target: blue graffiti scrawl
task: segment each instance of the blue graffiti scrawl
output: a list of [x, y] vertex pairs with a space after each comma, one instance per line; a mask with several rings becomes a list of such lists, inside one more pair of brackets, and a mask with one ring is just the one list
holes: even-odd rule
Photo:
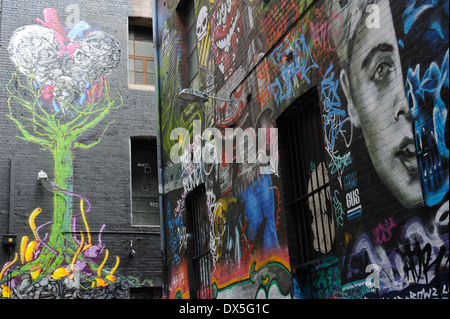
[[[407, 92], [412, 104], [411, 109], [416, 122], [414, 124], [419, 166], [423, 180], [425, 200], [428, 206], [433, 206], [442, 200], [449, 186], [449, 177], [444, 170], [446, 165], [448, 168], [449, 151], [445, 141], [445, 127], [448, 115], [448, 111], [441, 97], [441, 91], [448, 88], [449, 82], [448, 73], [449, 53], [447, 49], [447, 53], [440, 69], [437, 64], [433, 62], [421, 78], [419, 65], [413, 70], [408, 70], [407, 87]], [[431, 99], [433, 109], [431, 115], [423, 111], [420, 105], [428, 99]]]
[[445, 139], [445, 131], [448, 124], [448, 107], [449, 69], [448, 30], [442, 25], [448, 20], [449, 8], [449, 1], [443, 1], [443, 10], [435, 10], [442, 6], [441, 1], [432, 0], [424, 1], [409, 0], [407, 4], [403, 16], [405, 23], [404, 28], [405, 36], [410, 34], [417, 24], [424, 25], [423, 30], [420, 34], [424, 41], [434, 48], [439, 45], [447, 44], [447, 51], [442, 61], [431, 61], [428, 67], [419, 64], [409, 67], [406, 78], [405, 85], [411, 111], [414, 121], [414, 129], [419, 167], [422, 179], [425, 203], [429, 206], [434, 206], [442, 201], [449, 187], [448, 164], [449, 156], [448, 143]]
[[253, 185], [249, 185], [241, 195], [245, 203], [245, 212], [247, 219], [250, 223], [249, 225], [251, 237], [263, 235], [264, 249], [269, 249], [273, 248], [278, 249], [280, 248], [276, 231], [275, 210], [274, 192], [271, 178], [269, 174], [263, 174], [254, 181]]
[[278, 106], [295, 95], [295, 91], [300, 85], [300, 81], [305, 81], [309, 84], [310, 82], [309, 73], [314, 69], [318, 68], [318, 65], [311, 54], [311, 49], [310, 44], [307, 43], [303, 30], [299, 30], [297, 35], [294, 30], [289, 36], [293, 37], [294, 40], [288, 45], [282, 43], [275, 47], [272, 53], [268, 56], [267, 61], [270, 66], [278, 69], [279, 74], [267, 88], [268, 91], [272, 93], [275, 101]]

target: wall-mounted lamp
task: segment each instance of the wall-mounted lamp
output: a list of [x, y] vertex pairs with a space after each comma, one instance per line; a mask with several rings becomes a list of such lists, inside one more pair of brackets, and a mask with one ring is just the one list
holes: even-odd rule
[[180, 99], [192, 102], [207, 102], [209, 98], [210, 99], [213, 99], [221, 101], [228, 103], [232, 105], [234, 100], [230, 99], [225, 99], [208, 95], [207, 93], [191, 88], [185, 88], [180, 91], [179, 96]]
[[48, 177], [47, 173], [46, 173], [42, 170], [40, 170], [37, 177], [37, 180], [41, 182], [48, 179]]
[[[208, 95], [207, 93], [191, 88], [185, 88], [180, 91], [179, 96], [180, 99], [191, 102], [206, 102], [209, 100], [207, 99], [212, 99], [225, 102], [229, 104], [231, 108], [232, 107], [234, 103], [234, 99], [225, 99]], [[233, 127], [235, 124], [233, 120], [233, 123], [228, 123], [227, 127]], [[215, 115], [216, 110], [214, 108], [214, 123], [215, 125], [216, 117], [216, 113]]]

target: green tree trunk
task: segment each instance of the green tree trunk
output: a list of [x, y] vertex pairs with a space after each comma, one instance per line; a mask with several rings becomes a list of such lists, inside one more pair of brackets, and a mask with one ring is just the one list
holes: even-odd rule
[[[76, 250], [71, 232], [72, 230], [73, 204], [73, 199], [71, 195], [55, 190], [53, 197], [53, 222], [51, 229], [50, 236], [47, 245], [58, 253], [57, 255], [45, 248], [42, 253], [43, 271], [41, 275], [54, 272], [64, 261], [69, 265], [74, 252]], [[55, 186], [65, 191], [73, 192], [73, 139], [67, 136], [63, 136], [54, 140], [55, 144], [55, 148], [52, 152], [54, 160], [54, 182]]]
[[[73, 204], [73, 199], [71, 195], [63, 193], [55, 189], [53, 197], [53, 222], [51, 226], [49, 239], [45, 242], [48, 247], [43, 247], [40, 256], [32, 262], [26, 264], [21, 267], [21, 271], [31, 271], [38, 266], [42, 271], [35, 280], [38, 281], [47, 274], [51, 274], [59, 267], [63, 264], [71, 264], [73, 255], [77, 248], [75, 244], [71, 233], [65, 235], [64, 232], [68, 232], [72, 231]], [[55, 146], [52, 152], [54, 159], [54, 182], [55, 186], [65, 191], [73, 192], [73, 141], [71, 137], [64, 136], [59, 138], [55, 139]]]
[[[72, 196], [55, 190], [53, 201], [54, 205], [53, 222], [51, 229], [51, 233], [49, 238], [48, 245], [58, 251], [64, 251], [64, 247], [66, 247], [64, 232], [70, 232], [72, 229], [72, 223], [73, 209]], [[73, 158], [74, 158], [72, 150], [74, 141], [69, 137], [64, 137], [55, 141], [56, 145], [53, 151], [54, 163], [54, 185], [65, 191], [73, 192]], [[71, 239], [71, 236], [66, 237]]]

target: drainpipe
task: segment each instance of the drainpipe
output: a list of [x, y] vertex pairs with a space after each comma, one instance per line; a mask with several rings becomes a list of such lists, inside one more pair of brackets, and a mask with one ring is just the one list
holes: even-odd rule
[[17, 236], [14, 232], [13, 225], [14, 203], [14, 198], [15, 178], [14, 180], [15, 172], [15, 160], [14, 156], [10, 156], [10, 174], [9, 197], [9, 207], [7, 229], [7, 234], [3, 234], [3, 245], [7, 253], [10, 260], [12, 259], [14, 248], [16, 244]]
[[14, 233], [13, 232], [13, 225], [12, 220], [13, 222], [14, 199], [14, 192], [15, 182], [14, 178], [15, 174], [15, 160], [14, 156], [10, 156], [10, 180], [9, 201], [9, 206], [8, 227], [8, 234]]
[[158, 150], [157, 154], [158, 170], [158, 178], [159, 200], [160, 222], [160, 233], [162, 260], [162, 288], [163, 298], [168, 297], [168, 271], [166, 245], [166, 236], [165, 232], [166, 221], [164, 207], [164, 188], [165, 182], [164, 178], [163, 157], [162, 132], [161, 107], [160, 86], [160, 70], [159, 47], [160, 49], [159, 40], [159, 34], [158, 30], [159, 26], [158, 17], [157, 0], [152, 0], [152, 6], [153, 36], [154, 46], [156, 49], [154, 53], [156, 82], [155, 93], [156, 91], [157, 115], [157, 121], [158, 125], [157, 136], [157, 144]]

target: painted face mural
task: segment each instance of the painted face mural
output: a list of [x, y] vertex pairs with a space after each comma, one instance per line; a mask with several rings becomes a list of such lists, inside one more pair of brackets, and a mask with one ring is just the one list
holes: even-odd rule
[[236, 70], [235, 62], [237, 57], [237, 48], [241, 39], [242, 26], [241, 7], [241, 1], [223, 0], [218, 3], [211, 19], [212, 38], [215, 62], [217, 64], [220, 71], [226, 79]]
[[412, 130], [412, 123], [404, 88], [399, 52], [395, 33], [391, 31], [394, 27], [388, 1], [381, 1], [380, 6], [380, 28], [368, 28], [363, 18], [355, 28], [356, 39], [354, 39], [353, 52], [363, 52], [363, 54], [350, 54], [352, 58], [348, 71], [342, 71], [342, 83], [348, 102], [350, 115], [353, 123], [356, 127], [361, 127], [371, 160], [378, 174], [383, 181], [389, 181], [385, 184], [404, 206], [414, 206], [422, 204], [422, 196], [420, 180], [416, 157], [416, 152]]
[[[172, 207], [182, 203], [188, 191], [203, 183], [211, 199], [209, 203], [211, 231], [211, 282], [214, 297], [269, 296], [303, 298], [419, 298], [425, 295], [448, 298], [448, 136], [448, 50], [448, 32], [444, 28], [448, 20], [448, 1], [355, 0], [351, 1], [234, 1], [218, 0], [198, 3], [197, 34], [198, 43], [213, 45], [209, 60], [215, 67], [204, 71], [212, 92], [229, 92], [236, 102], [233, 107], [222, 103], [218, 105], [216, 121], [210, 126], [250, 128], [271, 127], [287, 108], [313, 88], [317, 88], [317, 100], [323, 126], [324, 158], [307, 168], [305, 176], [286, 176], [286, 164], [264, 176], [255, 173], [255, 167], [247, 163], [220, 165], [218, 174], [213, 170], [207, 174], [187, 174], [201, 170], [181, 170], [188, 183], [167, 195]], [[291, 190], [281, 182], [298, 177], [311, 195], [295, 213], [308, 214], [307, 236], [302, 237], [318, 258], [301, 265], [290, 263], [289, 255], [299, 251], [286, 245], [291, 234], [285, 225], [291, 213], [286, 195]], [[182, 230], [183, 213], [173, 210], [168, 215], [172, 253], [174, 291], [189, 296], [188, 273], [183, 264], [185, 251]], [[176, 82], [163, 104], [168, 109], [164, 119], [190, 128], [185, 116], [178, 115], [169, 94], [178, 90]], [[263, 54], [254, 60], [250, 42], [260, 38]], [[423, 42], [433, 49], [420, 55]], [[291, 278], [291, 287], [285, 286], [284, 275]], [[266, 276], [263, 281], [254, 280], [256, 274]], [[163, 72], [172, 72], [168, 62]], [[249, 71], [240, 78], [240, 69]], [[257, 120], [263, 114], [267, 121]], [[282, 279], [277, 285], [272, 279]], [[284, 142], [280, 136], [280, 150]], [[186, 282], [179, 280], [185, 274]]]
[[[448, 35], [441, 31], [442, 17], [448, 18], [448, 4], [442, 8], [430, 1], [410, 1], [398, 7], [391, 6], [389, 1], [358, 1], [344, 13], [344, 40], [338, 51], [344, 61], [340, 75], [341, 84], [348, 106], [349, 117], [353, 126], [361, 130], [374, 171], [383, 182], [388, 194], [398, 200], [399, 209], [389, 205], [394, 201], [367, 193], [371, 185], [365, 185], [363, 189], [359, 189], [361, 180], [352, 170], [355, 166], [349, 165], [344, 179], [343, 190], [362, 190], [369, 199], [362, 206], [362, 216], [371, 226], [355, 226], [349, 223], [350, 218], [343, 224], [344, 242], [347, 248], [341, 273], [343, 280], [343, 298], [377, 298], [381, 296], [389, 298], [435, 298], [448, 297], [448, 227], [446, 231], [441, 227], [448, 224], [448, 174], [442, 173], [448, 170], [448, 150], [444, 135], [445, 127], [448, 123], [448, 98], [443, 94], [448, 88], [448, 48], [436, 47], [432, 58], [417, 58], [409, 53], [431, 42], [448, 44]], [[411, 32], [415, 34], [412, 41]]]

